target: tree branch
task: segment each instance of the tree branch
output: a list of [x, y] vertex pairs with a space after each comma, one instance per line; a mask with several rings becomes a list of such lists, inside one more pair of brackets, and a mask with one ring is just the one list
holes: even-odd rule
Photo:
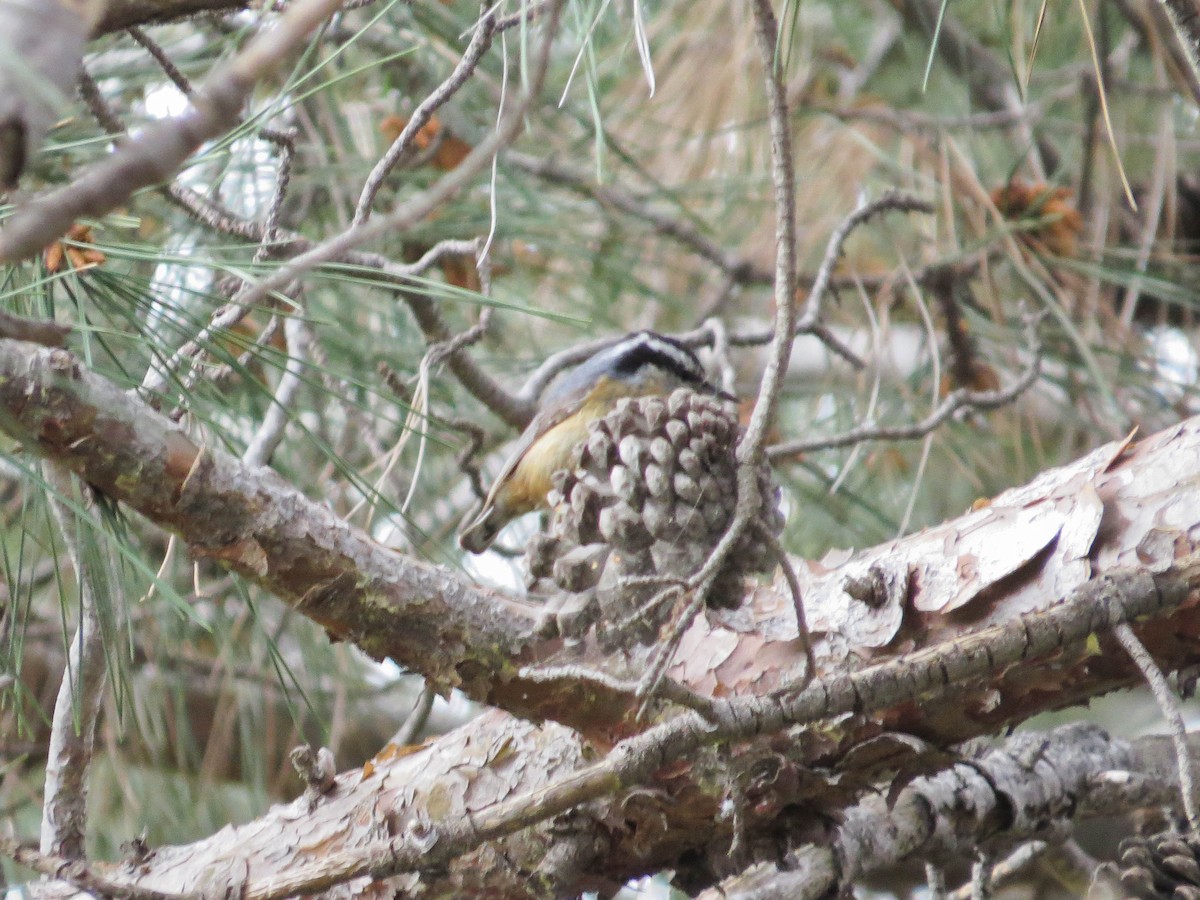
[[299, 0], [281, 16], [275, 28], [262, 32], [228, 63], [219, 68], [192, 97], [189, 107], [181, 116], [162, 119], [122, 145], [111, 157], [85, 171], [69, 185], [34, 199], [10, 218], [0, 233], [0, 261], [11, 263], [30, 257], [63, 234], [76, 219], [87, 216], [98, 217], [105, 215], [141, 188], [169, 179], [198, 146], [234, 126], [244, 103], [257, 82], [278, 65], [283, 58], [341, 5], [341, 0]]
[[[539, 607], [470, 586], [457, 576], [392, 553], [297, 492], [271, 471], [246, 467], [219, 448], [198, 446], [186, 432], [112, 384], [84, 369], [68, 352], [0, 340], [0, 428], [21, 440], [29, 451], [61, 461], [93, 485], [185, 539], [195, 556], [209, 557], [249, 577], [340, 637], [353, 640], [374, 657], [390, 656], [401, 665], [521, 715], [548, 716], [589, 729], [631, 725], [629, 697], [590, 686], [552, 687], [516, 675], [522, 664], [602, 664], [610, 657], [588, 641], [571, 649], [531, 637]], [[924, 643], [962, 634], [962, 627], [942, 615], [987, 594], [996, 578], [1031, 565], [1027, 556], [993, 559], [1011, 545], [1020, 554], [1034, 532], [1048, 542], [1068, 533], [1019, 585], [1017, 610], [1029, 612], [1091, 575], [1109, 571], [1123, 553], [1148, 553], [1137, 524], [1163, 500], [1141, 494], [1156, 482], [1126, 472], [1171, 472], [1175, 510], [1194, 497], [1200, 510], [1200, 420], [1136, 444], [1104, 447], [1069, 467], [1045, 473], [1034, 485], [1010, 492], [962, 519], [820, 570], [799, 566], [814, 635], [835, 631], [854, 644], [883, 647], [913, 615], [927, 616], [917, 630]], [[791, 640], [796, 634], [787, 585], [779, 585], [777, 616], [785, 621], [773, 667], [783, 676], [804, 664]], [[763, 690], [753, 650], [743, 667], [728, 667], [723, 686], [728, 693]], [[722, 630], [702, 618], [685, 637], [685, 648]], [[1128, 522], [1127, 528], [1105, 530], [1102, 543], [1091, 546], [1102, 511], [1107, 522]], [[1090, 545], [1093, 558], [1110, 561], [1090, 567], [1077, 561]], [[879, 575], [858, 588], [852, 585], [868, 569]], [[818, 653], [819, 667], [830, 670], [841, 666]], [[1162, 563], [1174, 567], [1180, 548]], [[1061, 689], [1070, 692], [1075, 681], [1065, 677]], [[1026, 531], [1014, 544], [1013, 527]]]
[[1097, 772], [1134, 770], [1137, 761], [1126, 742], [1112, 738], [1090, 722], [1066, 725], [1046, 734], [1030, 733], [1014, 736], [979, 759], [960, 763], [936, 775], [917, 778], [894, 798], [874, 792], [846, 811], [829, 844], [811, 843], [790, 854], [785, 867], [761, 863], [699, 895], [699, 900], [755, 895], [757, 891], [804, 900], [836, 895], [864, 875], [885, 869], [907, 859], [950, 860], [969, 858], [982, 846], [992, 851], [1007, 849], [1022, 841], [1065, 833], [1078, 810], [1087, 804]]
[[96, 568], [104, 566], [105, 550], [87, 553], [83, 545], [96, 539], [85, 530], [99, 526], [91, 512], [76, 513], [73, 507], [82, 500], [67, 501], [76, 494], [71, 475], [56, 462], [46, 462], [43, 467], [51, 494], [49, 501], [76, 576], [79, 603], [78, 623], [68, 651], [67, 664], [56, 700], [47, 757], [40, 843], [41, 852], [73, 861], [84, 858], [87, 818], [87, 780], [91, 765], [97, 721], [103, 697], [106, 669], [100, 603], [106, 603], [111, 617], [124, 607], [119, 598], [108, 594], [114, 587], [112, 580]]

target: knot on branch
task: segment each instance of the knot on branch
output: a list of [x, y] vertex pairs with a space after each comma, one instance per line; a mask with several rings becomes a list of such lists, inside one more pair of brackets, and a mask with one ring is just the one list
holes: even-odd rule
[[[598, 621], [600, 638], [609, 643], [652, 642], [680, 591], [672, 589], [701, 568], [733, 519], [737, 494], [737, 463], [734, 455], [740, 431], [734, 407], [727, 402], [681, 388], [669, 396], [622, 400], [611, 413], [594, 424], [573, 458], [571, 467], [555, 476], [548, 529], [531, 541], [527, 553], [529, 591], [551, 597], [558, 632], [576, 638]], [[768, 571], [775, 558], [754, 529], [748, 529], [709, 593], [709, 606], [734, 609], [741, 603], [745, 574]], [[759, 469], [760, 523], [773, 536], [782, 530], [779, 493], [766, 464]]]

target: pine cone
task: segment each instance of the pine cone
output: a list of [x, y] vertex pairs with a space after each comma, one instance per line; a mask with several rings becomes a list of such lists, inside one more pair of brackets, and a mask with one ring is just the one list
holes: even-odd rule
[[1122, 842], [1120, 849], [1120, 882], [1130, 896], [1152, 900], [1159, 898], [1173, 898], [1177, 900], [1200, 900], [1200, 835], [1196, 832], [1181, 833], [1170, 831], [1144, 837], [1131, 837]]
[[[739, 435], [735, 411], [721, 400], [681, 388], [666, 398], [650, 397], [623, 400], [603, 419], [594, 424], [573, 459], [572, 469], [556, 474], [548, 530], [530, 543], [527, 555], [530, 591], [556, 595], [557, 630], [566, 636], [578, 636], [599, 619], [602, 639], [610, 643], [653, 640], [671, 608], [647, 609], [647, 605], [665, 586], [653, 576], [687, 578], [700, 569], [732, 520], [736, 498], [736, 446]], [[735, 608], [742, 600], [744, 575], [769, 570], [773, 562], [769, 550], [752, 528], [734, 549], [708, 600], [711, 607]], [[759, 518], [773, 535], [781, 532], [783, 521], [769, 468], [765, 464], [758, 478], [764, 505]]]

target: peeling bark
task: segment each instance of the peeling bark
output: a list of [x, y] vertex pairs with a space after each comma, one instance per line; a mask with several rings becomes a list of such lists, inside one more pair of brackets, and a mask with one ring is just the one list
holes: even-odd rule
[[[0, 340], [0, 426], [35, 452], [61, 461], [89, 482], [185, 540], [194, 556], [212, 558], [252, 579], [328, 629], [333, 638], [351, 640], [376, 659], [387, 656], [444, 687], [459, 686], [471, 697], [531, 718], [550, 718], [581, 729], [592, 739], [609, 743], [644, 727], [633, 720], [634, 698], [597, 682], [539, 681], [519, 674], [525, 664], [588, 665], [618, 677], [639, 677], [649, 650], [633, 649], [619, 661], [590, 641], [571, 647], [531, 637], [537, 605], [471, 586], [458, 575], [393, 553], [304, 496], [269, 469], [250, 469], [219, 448], [198, 446], [181, 428], [81, 366], [71, 353]], [[968, 516], [853, 556], [832, 553], [821, 562], [799, 564], [821, 675], [843, 674], [866, 663], [964, 636], [987, 625], [1050, 607], [1089, 578], [1130, 565], [1165, 573], [1194, 551], [1200, 534], [1200, 420], [1190, 420], [1143, 441], [1103, 447], [1072, 465], [1046, 472], [1029, 485], [1000, 495]], [[685, 637], [671, 675], [701, 694], [761, 695], [794, 678], [804, 664], [785, 584], [754, 587], [741, 610], [699, 619]], [[1056, 659], [1053, 680], [1039, 667], [1012, 668], [994, 685], [959, 690], [958, 702], [931, 709], [911, 705], [888, 720], [894, 727], [958, 739], [1131, 682], [1134, 669], [1105, 644]], [[1143, 628], [1143, 639], [1167, 666], [1189, 661], [1200, 637], [1200, 615], [1185, 608], [1162, 625]]]
[[[521, 716], [559, 720], [534, 726], [495, 711], [414, 753], [390, 747], [360, 772], [344, 773], [331, 795], [301, 801], [190, 847], [164, 848], [137, 869], [144, 885], [196, 887], [198, 871], [222, 872], [220, 885], [261, 897], [351, 872], [359, 880], [326, 896], [412, 887], [504, 897], [574, 893], [670, 866], [698, 887], [720, 877], [734, 827], [721, 813], [734, 796], [744, 801], [739, 823], [757, 848], [787, 849], [797, 838], [796, 809], [815, 822], [834, 820], [880, 782], [951, 744], [1136, 681], [1136, 671], [1106, 633], [1114, 624], [1131, 620], [1160, 665], [1173, 670], [1193, 666], [1200, 640], [1196, 564], [1200, 524], [1200, 418], [1137, 442], [1114, 443], [988, 502], [962, 518], [880, 547], [799, 565], [819, 663], [819, 680], [803, 690], [790, 689], [804, 665], [786, 585], [758, 585], [741, 609], [700, 617], [686, 637], [671, 676], [703, 701], [682, 714], [661, 700], [649, 724], [632, 718], [635, 699], [621, 680], [638, 677], [644, 656], [602, 653], [591, 641], [572, 648], [529, 637], [535, 609], [384, 549], [264, 469], [250, 469], [221, 451], [196, 445], [184, 431], [80, 366], [69, 353], [0, 340], [0, 427], [175, 533], [203, 554], [245, 574], [339, 636]], [[571, 664], [564, 677], [536, 678], [522, 666]], [[280, 828], [297, 829], [294, 840], [280, 841]], [[828, 833], [801, 839], [827, 847]]]

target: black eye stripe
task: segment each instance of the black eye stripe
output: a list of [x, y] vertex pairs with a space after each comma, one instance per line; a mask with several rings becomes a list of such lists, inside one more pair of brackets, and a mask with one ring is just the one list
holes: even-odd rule
[[663, 336], [648, 332], [642, 332], [612, 348], [614, 370], [624, 374], [632, 374], [645, 365], [655, 365], [686, 381], [703, 382], [706, 374], [694, 353], [684, 345]]

